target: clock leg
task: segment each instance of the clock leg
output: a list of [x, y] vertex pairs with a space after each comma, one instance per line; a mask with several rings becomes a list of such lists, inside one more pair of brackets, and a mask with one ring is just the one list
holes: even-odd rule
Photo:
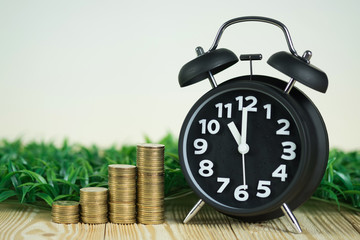
[[300, 226], [296, 218], [292, 212], [289, 208], [286, 203], [282, 203], [284, 204], [281, 207], [281, 209], [286, 217], [287, 217], [289, 221], [293, 227], [298, 233], [302, 233], [301, 227]]
[[194, 206], [187, 215], [183, 221], [184, 225], [185, 224], [191, 220], [203, 206], [205, 203], [201, 198]]

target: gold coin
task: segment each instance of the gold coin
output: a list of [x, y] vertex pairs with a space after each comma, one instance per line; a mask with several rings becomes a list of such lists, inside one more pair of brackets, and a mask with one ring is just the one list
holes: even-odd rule
[[82, 188], [80, 189], [80, 193], [84, 193], [85, 194], [89, 193], [96, 194], [106, 194], [108, 190], [107, 188], [101, 187], [85, 187], [87, 188]]
[[132, 224], [136, 223], [136, 218], [128, 218], [130, 219], [124, 218], [120, 218], [112, 217], [113, 216], [109, 217], [110, 222], [118, 224]]
[[161, 224], [165, 222], [165, 219], [144, 219], [140, 217], [138, 217], [137, 220], [139, 223], [147, 225], [154, 225]]
[[62, 217], [52, 216], [52, 220], [56, 220], [54, 221], [59, 222], [62, 221], [60, 222], [70, 221], [74, 222], [75, 221], [79, 221], [79, 215], [75, 215], [77, 216], [72, 217], [74, 216], [68, 217]]
[[135, 202], [136, 196], [137, 195], [129, 196], [123, 196], [111, 195], [110, 198], [110, 202]]
[[56, 211], [52, 210], [51, 214], [55, 216], [70, 216], [79, 214], [79, 210], [73, 211]]
[[152, 148], [159, 149], [163, 149], [165, 146], [163, 144], [149, 143], [140, 143], [142, 144], [137, 144], [137, 147], [140, 148], [147, 148], [145, 149], [149, 148], [154, 149]]
[[83, 216], [82, 215], [81, 220], [82, 222], [90, 224], [101, 224], [106, 223], [108, 222], [108, 218], [107, 217], [105, 218], [90, 218]]
[[111, 164], [107, 166], [109, 167], [107, 168], [114, 169], [130, 170], [132, 171], [136, 169], [136, 166], [127, 164]]
[[68, 208], [68, 207], [75, 206], [73, 207], [78, 207], [79, 203], [80, 202], [74, 201], [54, 201], [52, 204], [53, 208], [55, 205], [56, 207], [60, 207], [64, 206]]

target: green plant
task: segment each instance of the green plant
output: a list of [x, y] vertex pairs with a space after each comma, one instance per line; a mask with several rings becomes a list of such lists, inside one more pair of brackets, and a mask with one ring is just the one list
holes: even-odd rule
[[339, 207], [344, 206], [350, 208], [354, 210], [360, 211], [360, 151], [355, 151], [346, 153], [340, 150], [336, 149], [332, 149], [329, 154], [329, 158], [327, 167], [323, 178], [320, 185], [317, 189], [313, 196], [314, 199], [330, 202], [335, 202]]
[[[100, 149], [95, 145], [87, 147], [77, 144], [69, 144], [66, 139], [59, 148], [52, 143], [32, 142], [25, 144], [20, 140], [13, 141], [1, 140], [0, 145], [0, 202], [10, 198], [16, 199], [22, 203], [36, 204], [44, 201], [50, 206], [54, 200], [79, 200], [79, 192], [81, 187], [96, 186], [107, 186], [107, 165], [117, 163], [136, 165], [136, 145], [125, 145], [118, 148], [114, 146], [104, 149]], [[327, 169], [320, 185], [312, 198], [333, 203], [360, 211], [360, 151], [346, 152], [336, 149], [330, 151]], [[189, 192], [190, 190], [184, 178], [179, 165], [177, 142], [173, 135], [168, 134], [157, 143], [165, 144], [165, 194], [167, 198]], [[154, 142], [146, 136], [145, 142]]]
[[[124, 145], [118, 149], [114, 146], [106, 149], [100, 149], [94, 145], [88, 148], [77, 144], [69, 145], [66, 139], [61, 146], [57, 147], [52, 143], [40, 143], [32, 142], [24, 145], [20, 139], [13, 142], [3, 140], [0, 145], [0, 202], [10, 198], [16, 198], [22, 203], [37, 204], [41, 199], [51, 206], [52, 202], [56, 200], [79, 200], [79, 194], [80, 188], [92, 186], [102, 186], [107, 187], [108, 173], [107, 165], [117, 163], [136, 165], [136, 145]], [[168, 134], [158, 142], [165, 145], [165, 196], [170, 196], [184, 190], [187, 186], [180, 169], [177, 153], [177, 142], [171, 134]], [[152, 141], [148, 138], [146, 138], [147, 143]]]

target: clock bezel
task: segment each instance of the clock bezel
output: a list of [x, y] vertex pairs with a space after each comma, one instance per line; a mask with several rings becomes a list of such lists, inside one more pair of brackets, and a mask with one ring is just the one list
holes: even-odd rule
[[[305, 184], [304, 177], [308, 167], [309, 152], [308, 150], [309, 138], [308, 140], [309, 132], [307, 126], [301, 116], [302, 110], [293, 99], [279, 90], [253, 80], [236, 80], [234, 81], [228, 81], [209, 91], [202, 96], [193, 106], [187, 115], [181, 129], [179, 141], [179, 154], [182, 170], [188, 183], [195, 192], [207, 203], [219, 211], [231, 216], [240, 217], [249, 217], [267, 214], [274, 211], [280, 207], [283, 203], [288, 202], [302, 190]], [[236, 89], [257, 91], [267, 95], [275, 100], [287, 110], [295, 122], [299, 134], [301, 145], [301, 149], [299, 169], [285, 191], [273, 200], [268, 203], [258, 207], [252, 208], [236, 208], [225, 205], [213, 199], [209, 193], [204, 192], [198, 184], [196, 180], [192, 175], [191, 171], [188, 165], [188, 161], [186, 154], [186, 143], [191, 125], [193, 121], [200, 109], [215, 97], [230, 91], [236, 90]]]

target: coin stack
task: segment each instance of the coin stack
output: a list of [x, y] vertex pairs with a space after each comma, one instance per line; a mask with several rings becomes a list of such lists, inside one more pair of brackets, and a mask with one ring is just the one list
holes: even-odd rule
[[79, 202], [73, 201], [54, 201], [52, 205], [52, 221], [56, 223], [69, 224], [74, 224], [79, 222]]
[[81, 188], [80, 191], [81, 218], [82, 222], [87, 223], [94, 224], [107, 223], [108, 221], [107, 215], [108, 211], [107, 198], [108, 200], [108, 189], [103, 187], [88, 187], [86, 188]]
[[124, 224], [131, 224], [136, 222], [136, 166], [123, 164], [113, 164], [108, 166], [108, 173], [109, 195], [109, 216], [110, 222]]
[[164, 145], [160, 144], [139, 144], [137, 147], [137, 166], [138, 170], [137, 191], [137, 219], [139, 223], [146, 224], [159, 224], [163, 223], [165, 219], [164, 214]]

